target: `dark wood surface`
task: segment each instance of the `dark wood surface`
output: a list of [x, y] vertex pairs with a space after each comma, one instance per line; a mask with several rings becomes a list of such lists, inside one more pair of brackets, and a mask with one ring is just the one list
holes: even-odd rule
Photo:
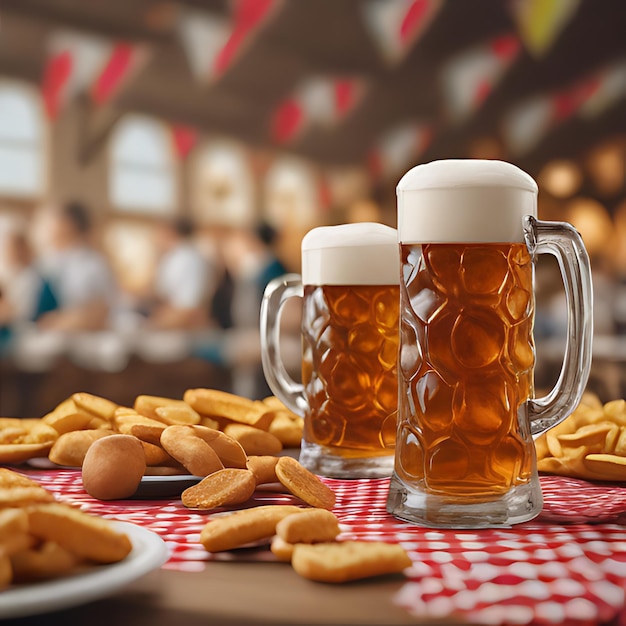
[[137, 581], [118, 594], [95, 602], [58, 612], [11, 620], [15, 626], [50, 626], [55, 623], [64, 626], [191, 626], [212, 624], [223, 625], [336, 625], [399, 625], [415, 623], [436, 623], [432, 619], [420, 620], [392, 603], [392, 599], [407, 580], [399, 575], [340, 585], [321, 584], [306, 580], [297, 575], [289, 565], [278, 563], [212, 562], [201, 572], [156, 571]]

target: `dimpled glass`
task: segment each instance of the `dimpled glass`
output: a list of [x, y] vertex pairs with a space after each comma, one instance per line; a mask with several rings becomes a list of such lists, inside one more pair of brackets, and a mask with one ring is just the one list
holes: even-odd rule
[[304, 291], [303, 319], [302, 323], [303, 341], [302, 377], [309, 408], [305, 421], [303, 451], [305, 455], [316, 457], [315, 448], [323, 456], [370, 459], [377, 456], [391, 457], [394, 451], [398, 394], [397, 389], [397, 370], [399, 287], [395, 285], [322, 286], [306, 285]]
[[400, 387], [398, 437], [401, 442], [395, 468], [397, 478], [408, 483], [420, 483], [425, 493], [455, 497], [460, 495], [488, 500], [530, 480], [533, 465], [534, 449], [525, 412], [525, 404], [533, 394], [534, 347], [532, 333], [533, 318], [532, 263], [526, 244], [445, 244], [401, 245], [402, 257]]

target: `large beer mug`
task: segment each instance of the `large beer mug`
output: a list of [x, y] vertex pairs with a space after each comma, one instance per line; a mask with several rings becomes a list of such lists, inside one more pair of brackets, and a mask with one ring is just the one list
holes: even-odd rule
[[[398, 393], [397, 372], [399, 290], [398, 244], [396, 230], [380, 224], [362, 223], [315, 228], [304, 237], [302, 243], [302, 276], [290, 275], [273, 280], [266, 288], [261, 310], [261, 336], [263, 367], [266, 379], [273, 392], [292, 410], [304, 416], [304, 433], [299, 461], [310, 470], [321, 475], [352, 478], [361, 477], [390, 476], [393, 468]], [[284, 303], [293, 296], [302, 297], [302, 384], [292, 381], [280, 357], [279, 317]]]
[[[509, 525], [531, 519], [541, 511], [542, 502], [533, 437], [565, 418], [577, 406], [587, 381], [591, 359], [592, 323], [592, 293], [589, 260], [580, 236], [570, 224], [536, 220], [537, 185], [531, 177], [508, 162], [476, 160], [435, 161], [412, 169], [398, 183], [398, 226], [401, 260], [398, 436], [387, 510], [400, 518], [427, 526], [465, 528]], [[534, 399], [533, 372], [535, 357], [533, 338], [534, 296], [533, 292], [534, 258], [542, 252], [557, 256], [565, 286], [569, 326], [563, 366], [555, 388], [545, 397]]]

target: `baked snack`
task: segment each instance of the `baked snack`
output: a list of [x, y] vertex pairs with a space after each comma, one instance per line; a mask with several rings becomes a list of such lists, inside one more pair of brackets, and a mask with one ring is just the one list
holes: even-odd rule
[[54, 542], [44, 542], [43, 544], [16, 552], [10, 557], [14, 582], [25, 582], [43, 579], [47, 579], [67, 574], [79, 564], [80, 560], [76, 555]]
[[217, 422], [222, 427], [232, 422], [253, 426], [262, 430], [268, 430], [274, 415], [269, 414], [266, 407], [246, 398], [218, 390], [201, 388], [187, 390], [184, 395], [184, 400], [201, 415], [209, 417]]
[[42, 540], [56, 543], [81, 558], [100, 563], [110, 563], [120, 561], [128, 555], [132, 548], [131, 542], [125, 534], [118, 532], [105, 520], [88, 515], [77, 509], [62, 504], [53, 503], [35, 506], [28, 511], [30, 533]]
[[193, 427], [194, 433], [209, 445], [216, 453], [225, 467], [245, 469], [247, 459], [246, 452], [238, 441], [218, 430], [201, 425], [197, 425]]
[[62, 466], [73, 467], [81, 467], [90, 446], [97, 440], [114, 434], [113, 430], [99, 429], [91, 429], [87, 430], [70, 431], [59, 436], [49, 453], [49, 458], [52, 462]]
[[181, 495], [182, 502], [187, 508], [209, 509], [243, 503], [251, 497], [256, 487], [256, 482], [254, 474], [250, 470], [231, 468], [226, 468], [209, 475], [199, 483], [185, 490]]
[[279, 482], [275, 472], [276, 465], [278, 461], [278, 457], [269, 455], [257, 456], [254, 455], [247, 458], [247, 467], [255, 476], [257, 485]]
[[82, 478], [85, 489], [92, 497], [102, 500], [115, 500], [131, 497], [137, 489], [146, 470], [146, 459], [142, 442], [132, 435], [115, 434], [95, 441], [87, 451], [82, 468]]
[[311, 580], [322, 582], [337, 583], [394, 573], [398, 573], [409, 567], [412, 563], [406, 552], [400, 545], [377, 542], [348, 541], [344, 542], [309, 544], [299, 544], [295, 545], [291, 562], [295, 571], [302, 576]]
[[168, 454], [181, 464], [193, 475], [205, 477], [216, 471], [223, 469], [223, 465], [213, 448], [197, 435], [192, 426], [174, 425], [166, 428], [161, 435], [161, 444]]
[[291, 562], [293, 554], [294, 548], [294, 544], [286, 542], [277, 535], [273, 537], [270, 548], [271, 551], [278, 560], [284, 562]]
[[0, 509], [11, 507], [21, 507], [39, 503], [43, 503], [52, 502], [54, 499], [51, 493], [38, 486], [20, 486], [12, 487], [8, 489], [4, 488], [0, 488]]
[[537, 456], [537, 466], [540, 471], [586, 479], [601, 480], [626, 481], [626, 400], [614, 400], [603, 405], [596, 396], [586, 393], [577, 409], [564, 420], [541, 435], [535, 440]]
[[288, 544], [306, 543], [329, 542], [334, 540], [340, 533], [339, 523], [335, 515], [326, 509], [308, 509], [297, 515], [288, 516], [280, 521], [276, 527], [276, 535]]
[[239, 548], [253, 542], [272, 537], [275, 533], [277, 523], [286, 516], [299, 512], [303, 509], [289, 505], [266, 505], [242, 510], [210, 520], [202, 530], [200, 540], [205, 549], [209, 552], [219, 552]]
[[313, 507], [328, 509], [332, 509], [335, 504], [336, 497], [334, 492], [328, 487], [316, 476], [291, 457], [281, 457], [276, 464], [276, 474], [280, 482], [294, 495]]
[[71, 398], [78, 409], [110, 423], [113, 421], [115, 411], [118, 407], [117, 404], [108, 399], [85, 392], [80, 392], [72, 394]]
[[286, 411], [273, 411], [274, 417], [269, 428], [269, 432], [275, 436], [280, 440], [284, 447], [289, 448], [295, 448], [300, 446], [303, 435], [303, 419]]
[[247, 455], [256, 455], [260, 456], [267, 455], [274, 455], [280, 453], [283, 446], [279, 439], [271, 433], [252, 426], [232, 423], [224, 426], [224, 432], [229, 436], [236, 440], [243, 448]]

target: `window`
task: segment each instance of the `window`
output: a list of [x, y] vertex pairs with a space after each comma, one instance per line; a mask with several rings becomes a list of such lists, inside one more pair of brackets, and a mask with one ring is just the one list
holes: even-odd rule
[[44, 162], [45, 148], [45, 134], [44, 119], [39, 95], [32, 87], [11, 81], [0, 81], [0, 194], [10, 196], [26, 198], [39, 196], [44, 192], [46, 179]]
[[119, 211], [165, 215], [174, 212], [176, 207], [177, 189], [173, 152], [169, 129], [161, 122], [146, 117], [134, 116], [127, 116], [119, 123], [113, 134], [111, 148], [111, 165], [109, 181], [109, 195], [112, 205]]
[[218, 141], [199, 149], [193, 161], [192, 178], [192, 205], [195, 216], [202, 222], [234, 226], [245, 226], [253, 223], [256, 218], [256, 212], [254, 199], [255, 189], [248, 157], [244, 149], [237, 144], [225, 141]]
[[319, 197], [315, 174], [311, 167], [305, 162], [289, 157], [283, 157], [277, 159], [266, 174], [265, 181], [265, 202], [264, 207], [265, 219], [276, 228], [281, 228], [288, 225], [300, 228], [305, 227], [310, 227], [315, 224], [319, 210]]

